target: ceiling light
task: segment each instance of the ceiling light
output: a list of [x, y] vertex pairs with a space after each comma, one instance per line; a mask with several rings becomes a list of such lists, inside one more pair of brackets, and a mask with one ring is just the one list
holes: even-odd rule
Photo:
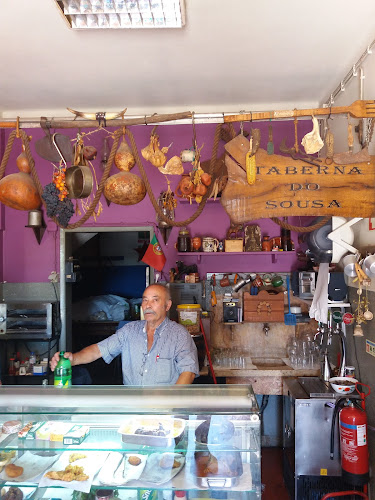
[[64, 17], [72, 29], [91, 29], [156, 28], [182, 28], [185, 24], [185, 9], [184, 0], [55, 0]]

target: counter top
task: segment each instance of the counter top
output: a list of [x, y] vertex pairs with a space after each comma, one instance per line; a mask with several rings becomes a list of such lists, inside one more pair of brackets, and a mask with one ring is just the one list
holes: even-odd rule
[[[249, 368], [241, 369], [218, 367], [214, 369], [216, 377], [226, 377], [226, 384], [245, 384], [252, 385], [255, 394], [276, 395], [283, 395], [283, 379], [287, 377], [315, 377], [320, 375], [320, 369], [294, 369], [288, 365], [277, 367], [265, 367], [255, 369]], [[208, 367], [204, 367], [200, 372], [201, 375], [208, 375], [209, 371]]]
[[[215, 375], [218, 377], [224, 377], [228, 378], [235, 377], [286, 377], [313, 376], [318, 376], [320, 373], [320, 369], [294, 369], [288, 366], [284, 367], [286, 368], [280, 367], [281, 368], [264, 367], [261, 369], [246, 369], [224, 368], [220, 367], [214, 368]], [[206, 377], [209, 373], [208, 367], [203, 367], [199, 374]]]

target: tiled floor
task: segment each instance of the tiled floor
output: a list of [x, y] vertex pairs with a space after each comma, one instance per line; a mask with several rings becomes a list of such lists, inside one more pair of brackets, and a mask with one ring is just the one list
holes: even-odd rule
[[262, 460], [261, 465], [263, 490], [262, 495], [262, 500], [290, 500], [290, 497], [284, 483], [282, 469], [282, 448], [262, 448]]

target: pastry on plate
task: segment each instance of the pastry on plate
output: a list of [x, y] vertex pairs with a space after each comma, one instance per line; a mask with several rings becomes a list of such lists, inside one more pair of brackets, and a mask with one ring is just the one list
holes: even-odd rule
[[72, 463], [80, 459], [86, 458], [87, 456], [87, 455], [83, 453], [77, 453], [79, 452], [70, 454], [69, 459], [69, 463]]
[[141, 458], [137, 457], [139, 456], [135, 456], [131, 455], [133, 456], [129, 456], [128, 461], [130, 465], [137, 466], [141, 463]]
[[172, 469], [180, 467], [181, 464], [180, 461], [176, 460], [175, 455], [172, 453], [164, 453], [159, 463], [159, 466], [163, 469]]
[[5, 470], [6, 475], [11, 478], [15, 478], [21, 476], [24, 470], [23, 467], [17, 466], [13, 464], [10, 464], [6, 465], [4, 470]]

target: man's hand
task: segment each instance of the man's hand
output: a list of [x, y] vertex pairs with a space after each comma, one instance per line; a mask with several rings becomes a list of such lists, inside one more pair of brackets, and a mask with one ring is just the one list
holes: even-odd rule
[[[50, 361], [50, 367], [53, 372], [59, 361], [60, 357], [60, 353], [59, 351], [54, 354]], [[73, 354], [70, 352], [65, 352], [63, 357], [69, 359], [72, 365], [73, 365]]]

